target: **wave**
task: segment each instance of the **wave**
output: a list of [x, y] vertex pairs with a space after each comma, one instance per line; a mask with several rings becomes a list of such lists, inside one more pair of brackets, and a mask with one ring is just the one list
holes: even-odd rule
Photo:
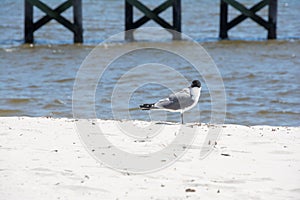
[[299, 112], [289, 111], [279, 111], [265, 110], [261, 110], [257, 112], [256, 113], [256, 114], [261, 115], [272, 115], [270, 114], [274, 115], [272, 114], [281, 115], [298, 115], [300, 114]]
[[15, 98], [11, 99], [7, 99], [6, 102], [10, 104], [25, 104], [30, 102], [34, 99], [30, 98]]
[[72, 82], [76, 79], [74, 78], [68, 78], [64, 79], [56, 80], [53, 82], [61, 83], [68, 82]]
[[23, 112], [21, 110], [15, 109], [0, 109], [0, 116], [7, 116], [20, 114]]

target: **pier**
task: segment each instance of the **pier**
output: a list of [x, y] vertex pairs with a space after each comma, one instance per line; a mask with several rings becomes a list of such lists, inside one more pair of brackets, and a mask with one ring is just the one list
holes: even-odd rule
[[[248, 18], [252, 19], [254, 21], [259, 25], [265, 28], [268, 32], [267, 38], [270, 39], [276, 39], [276, 35], [277, 13], [277, 0], [263, 0], [256, 4], [248, 10], [245, 6], [238, 2], [234, 0], [221, 0], [220, 5], [220, 30], [219, 37], [222, 39], [227, 39], [228, 37], [228, 31], [232, 28], [236, 26], [243, 21]], [[238, 16], [229, 22], [228, 21], [228, 7], [229, 5], [238, 10], [242, 13]], [[261, 17], [256, 14], [256, 13], [267, 5], [269, 6], [268, 15], [268, 21], [265, 20]]]
[[[68, 0], [61, 4], [56, 8], [52, 9], [44, 3], [38, 0], [25, 0], [25, 16], [24, 35], [25, 43], [34, 43], [34, 32], [40, 28], [53, 19], [64, 26], [71, 31], [74, 35], [74, 43], [82, 43], [83, 41], [82, 15], [82, 0]], [[73, 6], [73, 23], [72, 23], [61, 15], [62, 12]], [[34, 6], [38, 8], [46, 14], [45, 16], [35, 22], [33, 17], [34, 11]]]
[[[83, 43], [82, 0], [67, 0], [54, 9], [52, 9], [46, 4], [38, 0], [24, 0], [25, 15], [24, 26], [24, 37], [25, 43], [34, 43], [34, 32], [46, 24], [51, 20], [55, 20], [64, 26], [74, 34], [74, 43]], [[153, 9], [148, 8], [147, 6], [143, 4], [142, 0], [125, 0], [125, 7], [124, 5], [125, 13], [124, 20], [126, 33], [124, 38], [127, 40], [134, 40], [134, 30], [140, 27], [149, 21], [152, 20], [160, 26], [169, 30], [174, 40], [178, 40], [181, 39], [179, 34], [182, 30], [181, 8], [182, 8], [184, 1], [178, 0], [167, 0]], [[220, 0], [219, 37], [221, 39], [229, 39], [228, 32], [246, 19], [249, 18], [267, 30], [267, 39], [276, 39], [277, 13], [277, 0], [262, 0], [249, 9], [244, 6], [241, 1], [231, 0]], [[169, 23], [158, 15], [171, 7], [172, 9], [172, 24]], [[228, 22], [228, 7], [231, 6], [235, 9], [241, 12], [241, 14], [232, 20]], [[73, 23], [61, 15], [62, 13], [72, 7], [73, 9]], [[258, 11], [266, 6], [268, 6], [268, 20], [264, 20], [261, 16], [257, 15]], [[36, 7], [45, 13], [45, 16], [37, 20], [34, 19], [34, 7]], [[144, 14], [144, 16], [134, 22], [134, 8], [136, 8]], [[201, 27], [199, 25], [199, 31], [201, 31]]]
[[[125, 39], [127, 40], [131, 40], [134, 38], [133, 33], [131, 30], [139, 28], [141, 26], [150, 20], [152, 20], [162, 27], [168, 30], [175, 30], [170, 32], [175, 40], [180, 39], [180, 34], [176, 34], [181, 31], [181, 0], [168, 0], [163, 3], [157, 7], [155, 9], [151, 10], [144, 5], [141, 1], [133, 0], [125, 0], [125, 32], [126, 30]], [[160, 13], [164, 11], [170, 7], [172, 7], [173, 23], [172, 25], [167, 22], [159, 16]], [[133, 7], [135, 7], [141, 11], [144, 15], [144, 17], [143, 17], [138, 20], [134, 22], [133, 19], [134, 14], [133, 9]]]

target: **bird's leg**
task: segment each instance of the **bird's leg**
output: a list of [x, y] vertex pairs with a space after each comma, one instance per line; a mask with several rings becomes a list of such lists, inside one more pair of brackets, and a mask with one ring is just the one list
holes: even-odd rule
[[181, 114], [181, 121], [183, 125], [183, 111]]

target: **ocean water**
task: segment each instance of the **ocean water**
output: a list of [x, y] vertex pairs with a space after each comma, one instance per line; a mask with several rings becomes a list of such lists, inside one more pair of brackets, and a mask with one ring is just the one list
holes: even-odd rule
[[[300, 12], [300, 2], [296, 0], [279, 1], [278, 14], [278, 40], [269, 41], [265, 40], [267, 32], [249, 19], [229, 32], [230, 40], [218, 41], [219, 13], [219, 1], [194, 1], [188, 0], [182, 2], [182, 26], [183, 32], [200, 43], [205, 48], [216, 64], [221, 74], [224, 83], [226, 95], [226, 116], [225, 123], [230, 123], [248, 125], [268, 125], [299, 126], [300, 116]], [[23, 1], [14, 1], [4, 0], [0, 9], [0, 116], [39, 116], [72, 117], [72, 95], [74, 82], [78, 71], [83, 61], [96, 45], [111, 36], [124, 30], [124, 1], [102, 1], [88, 0], [83, 2], [84, 44], [72, 44], [73, 35], [53, 20], [35, 33], [36, 45], [23, 44]], [[121, 62], [115, 64], [100, 81], [95, 94], [95, 109], [97, 117], [104, 119], [125, 118], [129, 108], [133, 108], [142, 103], [151, 103], [162, 98], [172, 90], [176, 91], [185, 86], [184, 83], [177, 83], [166, 73], [159, 74], [162, 80], [174, 81], [174, 87], [169, 88], [156, 84], [141, 85], [137, 82], [127, 82], [128, 87], [138, 88], [133, 92], [129, 102], [118, 101], [117, 106], [120, 112], [115, 117], [111, 110], [112, 103], [111, 96], [115, 84], [123, 74], [127, 73], [130, 67], [137, 65], [140, 61], [155, 57], [158, 63], [169, 63], [189, 80], [199, 78], [203, 84], [202, 93], [198, 104], [199, 112], [188, 112], [185, 117], [185, 121], [189, 122], [198, 121], [209, 123], [211, 119], [211, 96], [204, 79], [185, 62], [181, 61], [174, 62], [167, 56], [159, 55], [154, 51], [147, 51], [146, 55], [140, 54], [137, 61], [135, 56], [129, 56]], [[180, 122], [179, 113], [151, 112], [145, 112], [134, 110], [130, 112], [130, 119], [151, 120], [160, 120], [166, 115], [168, 121]], [[162, 45], [179, 50], [183, 44], [177, 41], [171, 41], [171, 35], [166, 32], [165, 38], [157, 41]], [[122, 38], [117, 42], [111, 44], [111, 48], [118, 49], [121, 45], [129, 48], [136, 43], [124, 42]], [[153, 9], [160, 1], [148, 0], [143, 2]], [[137, 43], [146, 43], [151, 41], [144, 41], [142, 34], [137, 33]], [[169, 10], [160, 16], [171, 20], [171, 13]], [[54, 0], [49, 3], [53, 8], [63, 1]], [[35, 9], [35, 19], [41, 17], [43, 13]], [[230, 19], [239, 13], [230, 8]], [[101, 55], [96, 63], [92, 63], [96, 67], [101, 65]], [[69, 9], [63, 16], [70, 18], [72, 13]], [[248, 0], [245, 4], [249, 7], [256, 1]], [[267, 12], [265, 7], [259, 14], [266, 16]], [[150, 27], [158, 25], [152, 22], [145, 25]], [[139, 75], [144, 78], [150, 73], [145, 70], [145, 74]], [[136, 19], [143, 15], [136, 11]]]

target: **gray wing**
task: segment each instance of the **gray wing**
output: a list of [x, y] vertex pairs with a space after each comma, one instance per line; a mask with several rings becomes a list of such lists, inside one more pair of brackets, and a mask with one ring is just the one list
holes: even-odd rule
[[190, 89], [188, 88], [186, 88], [181, 91], [174, 94], [172, 94], [167, 98], [163, 99], [159, 101], [155, 104], [155, 107], [159, 108], [166, 109], [176, 110], [183, 109], [192, 105], [194, 102], [190, 94]]

